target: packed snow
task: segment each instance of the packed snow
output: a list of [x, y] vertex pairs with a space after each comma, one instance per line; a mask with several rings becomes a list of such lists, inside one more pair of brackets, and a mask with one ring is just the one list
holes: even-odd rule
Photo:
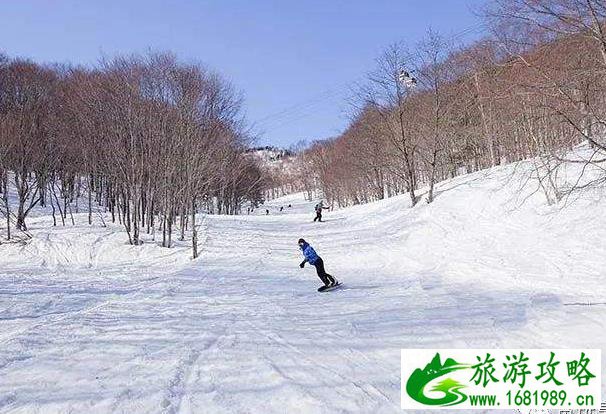
[[[103, 228], [97, 215], [93, 226], [86, 225], [86, 213], [75, 214], [76, 225], [52, 227], [49, 214], [38, 214], [29, 221], [33, 239], [27, 244], [0, 244], [0, 413], [400, 413], [400, 348], [606, 348], [606, 290], [604, 283], [606, 260], [606, 198], [598, 191], [588, 191], [556, 206], [548, 206], [543, 196], [529, 188], [519, 195], [519, 172], [530, 165], [499, 167], [446, 181], [438, 186], [436, 201], [428, 205], [424, 200], [412, 209], [406, 195], [369, 204], [324, 212], [325, 223], [312, 223], [314, 201], [306, 201], [301, 193], [271, 201], [249, 216], [204, 216], [200, 229], [203, 253], [199, 259], [191, 260], [187, 241], [179, 241], [173, 249], [162, 248], [148, 236], [143, 246], [129, 246], [122, 228], [115, 223]], [[315, 291], [320, 284], [313, 267], [298, 268], [301, 258], [296, 242], [303, 236], [325, 260], [327, 271], [345, 284], [329, 294]]]

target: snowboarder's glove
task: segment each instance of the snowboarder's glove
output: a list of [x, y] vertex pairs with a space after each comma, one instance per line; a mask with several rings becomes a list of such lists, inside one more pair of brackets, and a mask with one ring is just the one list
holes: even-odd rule
[[300, 263], [299, 267], [300, 265], [300, 268], [304, 268], [305, 262], [301, 262], [303, 263]]

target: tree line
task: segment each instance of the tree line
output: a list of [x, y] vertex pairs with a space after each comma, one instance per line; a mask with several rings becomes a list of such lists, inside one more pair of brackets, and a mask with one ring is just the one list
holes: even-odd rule
[[[413, 47], [400, 43], [389, 46], [377, 59], [376, 68], [356, 90], [354, 100], [355, 115], [346, 130], [336, 138], [316, 142], [299, 156], [303, 170], [313, 172], [313, 177], [303, 184], [310, 193], [317, 185], [331, 202], [341, 206], [372, 201], [402, 193], [409, 193], [413, 207], [419, 200], [419, 187], [427, 187], [426, 200], [431, 203], [435, 199], [434, 186], [439, 180], [519, 160], [533, 158], [536, 168], [534, 174], [549, 203], [555, 203], [575, 188], [563, 188], [557, 179], [558, 166], [575, 161], [598, 166], [604, 171], [606, 118], [606, 3], [600, 0], [496, 0], [482, 10], [489, 33], [480, 40], [463, 47], [454, 45], [438, 33], [430, 31], [423, 41]], [[584, 141], [594, 150], [594, 155], [581, 161], [567, 158], [568, 151]], [[583, 185], [600, 184], [606, 182], [606, 173], [599, 178]], [[416, 83], [403, 82], [403, 76], [415, 77]]]
[[[242, 114], [242, 99], [230, 84], [218, 74], [199, 65], [182, 63], [170, 54], [151, 53], [104, 60], [94, 68], [41, 65], [25, 59], [12, 59], [0, 54], [0, 210], [4, 218], [7, 238], [12, 239], [11, 231], [27, 232], [27, 217], [34, 207], [41, 205], [51, 209], [54, 225], [74, 222], [73, 211], [86, 207], [89, 225], [99, 211], [111, 214], [111, 221], [123, 225], [130, 244], [140, 245], [142, 232], [153, 234], [161, 232], [162, 246], [171, 247], [175, 231], [182, 240], [191, 236], [193, 257], [198, 257], [197, 212], [237, 214], [245, 201], [258, 202], [263, 192], [263, 175], [257, 162], [244, 152], [250, 139]], [[15, 197], [9, 197], [10, 188], [16, 189]]]

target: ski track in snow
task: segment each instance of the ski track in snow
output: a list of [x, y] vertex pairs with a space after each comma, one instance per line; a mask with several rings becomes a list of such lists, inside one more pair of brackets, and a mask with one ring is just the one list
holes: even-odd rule
[[[503, 207], [512, 196], [496, 177], [475, 174], [439, 185], [436, 203], [408, 208], [405, 196], [324, 214], [326, 223], [312, 223], [312, 204], [296, 194], [267, 203], [273, 214], [229, 217], [204, 217], [201, 230], [202, 256], [191, 262], [187, 244], [179, 241], [174, 249], [162, 249], [148, 238], [142, 247], [127, 246], [120, 226], [88, 227], [85, 215], [76, 215], [77, 226], [48, 228], [49, 218], [41, 214], [30, 222], [35, 239], [27, 246], [0, 245], [0, 413], [75, 412], [106, 413], [400, 413], [400, 348], [496, 347], [501, 348], [605, 348], [606, 292], [601, 280], [606, 262], [604, 201], [591, 201], [563, 211], [549, 211], [538, 202], [508, 211]], [[295, 243], [299, 237], [307, 238], [325, 260], [327, 269], [345, 284], [330, 293], [316, 293], [319, 282], [312, 266], [299, 270], [300, 254]], [[279, 205], [294, 204], [279, 215]]]

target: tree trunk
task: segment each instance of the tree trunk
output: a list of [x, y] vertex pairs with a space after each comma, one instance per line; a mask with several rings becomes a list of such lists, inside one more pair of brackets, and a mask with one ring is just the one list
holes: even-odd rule
[[11, 239], [10, 218], [10, 210], [8, 198], [8, 171], [4, 169], [3, 176], [3, 197], [5, 205], [6, 220], [7, 228], [7, 239], [9, 240]]
[[195, 198], [192, 199], [191, 211], [191, 215], [192, 237], [192, 254], [194, 260], [198, 257], [198, 236], [196, 226], [196, 207]]

